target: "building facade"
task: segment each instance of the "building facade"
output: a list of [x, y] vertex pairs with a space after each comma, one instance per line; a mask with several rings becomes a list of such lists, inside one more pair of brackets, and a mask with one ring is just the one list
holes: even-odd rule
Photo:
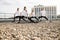
[[41, 16], [42, 14], [40, 12], [42, 7], [43, 8], [44, 8], [46, 12], [47, 15], [46, 15], [49, 20], [56, 20], [57, 19], [56, 10], [56, 6], [49, 6], [37, 5], [39, 6], [34, 6], [35, 15], [37, 16]]

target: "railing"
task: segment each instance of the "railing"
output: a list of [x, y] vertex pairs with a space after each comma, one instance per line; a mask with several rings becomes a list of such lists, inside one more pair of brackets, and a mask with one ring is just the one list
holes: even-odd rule
[[[9, 20], [7, 21], [11, 20], [9, 21], [13, 20], [14, 14], [15, 13], [0, 13], [0, 21], [6, 21]], [[60, 20], [60, 18], [57, 18], [55, 19]]]
[[14, 13], [0, 13], [0, 21], [12, 21], [14, 16]]
[[14, 13], [0, 13], [0, 18], [9, 18], [14, 17]]

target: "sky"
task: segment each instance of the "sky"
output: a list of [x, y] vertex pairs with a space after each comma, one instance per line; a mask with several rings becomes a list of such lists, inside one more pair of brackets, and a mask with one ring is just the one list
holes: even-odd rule
[[35, 6], [35, 5], [39, 5], [40, 3], [40, 5], [49, 6], [56, 6], [57, 8], [57, 15], [59, 15], [60, 13], [60, 0], [0, 0], [0, 13], [14, 13], [16, 10], [16, 8], [20, 8], [20, 13], [22, 11], [24, 6], [26, 6], [29, 14], [31, 12], [31, 8]]

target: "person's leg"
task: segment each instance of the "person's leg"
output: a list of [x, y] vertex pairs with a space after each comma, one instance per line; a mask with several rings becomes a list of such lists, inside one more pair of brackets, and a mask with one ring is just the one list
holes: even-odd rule
[[15, 16], [13, 22], [15, 22], [15, 18], [16, 18]]
[[27, 17], [23, 16], [22, 16], [22, 19], [27, 22], [26, 18], [27, 20]]
[[41, 16], [38, 17], [39, 19], [43, 17]]
[[32, 16], [34, 17], [30, 17], [36, 19], [35, 23], [36, 22], [39, 22], [39, 20], [36, 16]]
[[36, 17], [33, 17], [38, 21], [40, 20]]
[[40, 16], [38, 17], [39, 21], [42, 21], [42, 17], [44, 16]]
[[49, 19], [45, 16], [42, 17], [45, 18], [47, 20]]
[[15, 22], [15, 19], [18, 17], [16, 16], [15, 16], [13, 22]]
[[19, 20], [18, 22], [19, 24], [21, 20], [21, 16], [18, 16]]
[[34, 22], [35, 24], [34, 20], [30, 19], [33, 17], [28, 17], [28, 19], [30, 22]]

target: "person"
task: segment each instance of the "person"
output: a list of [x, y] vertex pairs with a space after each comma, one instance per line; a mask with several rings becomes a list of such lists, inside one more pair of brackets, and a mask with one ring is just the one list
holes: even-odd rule
[[24, 18], [27, 18], [28, 14], [26, 8], [26, 6], [24, 6], [24, 8], [22, 12], [21, 11], [21, 16], [23, 20], [27, 22], [28, 21]]
[[33, 21], [32, 18], [35, 18], [37, 21], [36, 22], [40, 21], [39, 20], [35, 15], [33, 7], [32, 10], [29, 18], [27, 18], [31, 21], [29, 22], [34, 22], [35, 23], [34, 19]]
[[46, 18], [44, 19], [48, 20], [45, 9], [43, 8], [42, 7], [40, 13], [43, 15], [38, 17], [39, 19], [42, 18]]
[[[24, 7], [23, 11], [21, 12], [21, 15], [24, 21], [29, 22], [26, 20], [27, 18], [30, 22], [34, 22], [34, 20], [32, 20], [33, 17], [28, 16], [28, 12], [27, 12], [27, 9], [26, 6]], [[34, 11], [32, 10], [31, 15]], [[26, 19], [25, 18], [26, 18]]]
[[15, 22], [15, 19], [18, 18], [19, 18], [19, 22], [18, 23], [20, 22], [20, 15], [19, 8], [17, 8], [17, 10], [14, 15], [14, 19], [13, 22]]

